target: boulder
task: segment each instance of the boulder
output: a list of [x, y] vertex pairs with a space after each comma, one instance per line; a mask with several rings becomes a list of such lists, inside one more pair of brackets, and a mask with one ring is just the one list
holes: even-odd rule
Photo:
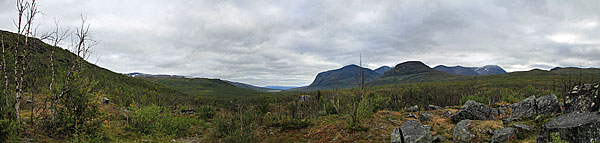
[[543, 96], [536, 99], [537, 112], [538, 116], [540, 114], [551, 115], [562, 112], [561, 111], [561, 107], [558, 101], [558, 99], [556, 95], [552, 94], [544, 96]]
[[467, 120], [465, 119], [474, 120], [489, 120], [494, 119], [494, 116], [498, 114], [497, 110], [481, 103], [472, 100], [468, 100], [461, 108], [461, 110], [453, 114], [451, 118], [454, 123], [460, 122], [462, 120]]
[[451, 116], [452, 118], [452, 111], [446, 110], [444, 113], [444, 117], [450, 118]]
[[409, 107], [405, 109], [407, 113], [408, 112], [414, 112], [418, 111], [419, 108], [418, 105], [414, 105], [414, 106]]
[[509, 127], [507, 128], [503, 128], [495, 130], [494, 133], [492, 137], [492, 143], [502, 143], [511, 141], [516, 140], [517, 129]]
[[433, 127], [430, 125], [424, 125], [422, 126], [426, 129], [424, 130], [431, 131], [432, 131]]
[[419, 119], [421, 122], [432, 121], [432, 114], [430, 113], [425, 112], [423, 113], [419, 113]]
[[102, 104], [108, 104], [110, 100], [108, 98], [104, 97], [105, 98], [101, 98], [100, 101]]
[[476, 136], [472, 134], [471, 134], [468, 127], [471, 123], [473, 121], [469, 120], [462, 120], [454, 127], [453, 132], [453, 140], [456, 142], [468, 142]]
[[600, 97], [598, 93], [598, 85], [586, 84], [582, 87], [575, 86], [573, 90], [573, 91], [566, 95], [565, 106], [564, 104], [565, 112], [567, 113], [571, 113], [575, 112], [576, 113], [595, 112], [599, 111], [600, 107]]
[[442, 107], [434, 105], [428, 105], [426, 109], [426, 110], [431, 111], [431, 110], [435, 110], [444, 109]]
[[410, 113], [406, 115], [406, 118], [409, 118], [418, 119], [416, 115], [412, 113]]
[[592, 112], [590, 113], [570, 113], [562, 115], [552, 119], [543, 125], [538, 133], [537, 138], [537, 142], [541, 143], [550, 142], [552, 141], [551, 133], [558, 133], [560, 138], [561, 139], [570, 142], [600, 142], [600, 112]]
[[509, 120], [512, 121], [518, 120], [522, 117], [531, 117], [536, 115], [536, 101], [535, 96], [531, 96], [517, 103], [512, 104], [509, 106], [511, 109], [511, 113], [509, 117]]
[[398, 128], [394, 128], [393, 131], [390, 136], [391, 143], [402, 143], [404, 142], [403, 139], [402, 133], [400, 129]]
[[527, 125], [521, 124], [514, 124], [511, 126], [519, 130], [531, 131], [535, 131], [536, 129], [533, 127]]
[[422, 124], [416, 121], [412, 120], [408, 120], [404, 122], [400, 128], [400, 132], [401, 132], [405, 143], [430, 143], [434, 140], [433, 139], [432, 135], [427, 131], [425, 129]]

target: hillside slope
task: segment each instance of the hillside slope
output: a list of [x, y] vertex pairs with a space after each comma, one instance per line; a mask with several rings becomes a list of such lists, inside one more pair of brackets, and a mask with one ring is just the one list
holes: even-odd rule
[[[95, 65], [85, 61], [82, 66], [83, 70], [81, 74], [81, 78], [87, 79], [98, 82], [95, 91], [103, 94], [117, 104], [126, 105], [136, 102], [137, 103], [148, 98], [153, 98], [152, 102], [145, 102], [142, 104], [158, 104], [171, 103], [175, 100], [174, 96], [185, 97], [180, 99], [184, 100], [189, 96], [186, 94], [161, 85], [143, 80], [132, 78]], [[27, 51], [29, 59], [27, 69], [30, 69], [26, 77], [26, 81], [30, 84], [26, 87], [29, 87], [27, 91], [37, 93], [48, 93], [47, 88], [51, 78], [50, 64], [49, 57], [52, 50], [55, 50], [54, 57], [55, 63], [56, 81], [55, 83], [56, 87], [60, 87], [64, 80], [65, 75], [77, 56], [67, 50], [57, 47], [51, 46], [37, 39], [32, 39], [32, 46]], [[15, 43], [13, 41], [17, 38], [17, 34], [0, 30], [4, 38], [5, 46], [7, 51], [13, 51]], [[7, 70], [8, 73], [12, 73], [13, 70], [14, 56], [12, 52], [6, 52]], [[13, 79], [9, 78], [12, 87]]]
[[371, 81], [376, 79], [381, 76], [374, 71], [370, 69], [362, 67], [352, 64], [353, 65], [348, 65], [341, 68], [327, 71], [319, 73], [314, 80], [309, 86], [291, 89], [291, 91], [300, 91], [317, 90], [321, 90], [337, 88], [340, 89], [345, 88], [349, 88], [354, 87], [358, 85], [358, 81], [360, 78], [361, 70], [363, 71], [364, 77], [366, 81]]

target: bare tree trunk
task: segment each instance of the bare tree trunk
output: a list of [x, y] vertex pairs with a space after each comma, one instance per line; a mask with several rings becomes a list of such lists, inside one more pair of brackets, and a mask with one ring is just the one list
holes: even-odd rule
[[8, 107], [10, 106], [8, 96], [9, 98], [8, 89], [8, 79], [6, 71], [7, 64], [6, 66], [5, 51], [4, 35], [3, 32], [1, 36], [2, 52], [2, 69], [5, 83], [4, 92], [3, 94], [5, 98], [5, 102], [6, 106], [4, 107]]

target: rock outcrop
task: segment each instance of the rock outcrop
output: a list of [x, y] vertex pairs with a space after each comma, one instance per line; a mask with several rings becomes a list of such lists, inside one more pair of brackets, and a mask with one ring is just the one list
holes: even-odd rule
[[498, 113], [499, 112], [495, 109], [481, 103], [472, 100], [468, 100], [461, 108], [462, 109], [451, 116], [453, 123], [457, 123], [463, 120], [469, 119], [470, 120], [489, 120], [494, 119], [494, 118]]
[[417, 121], [413, 120], [408, 120], [404, 122], [400, 128], [403, 138], [405, 143], [430, 143], [434, 140], [433, 139], [432, 135], [427, 131], [425, 129], [422, 124]]
[[431, 113], [423, 112], [424, 113], [419, 113], [419, 120], [422, 122], [432, 121], [432, 115]]
[[407, 113], [408, 112], [414, 112], [418, 111], [419, 108], [418, 105], [414, 105], [414, 106], [409, 107], [405, 109]]
[[535, 96], [531, 96], [517, 103], [512, 104], [508, 107], [511, 108], [511, 113], [508, 119], [512, 121], [520, 119], [522, 117], [528, 117], [535, 116], [536, 114], [536, 110], [537, 106], [536, 105], [536, 101]]
[[391, 143], [402, 143], [404, 142], [403, 139], [402, 133], [400, 129], [398, 128], [394, 128], [390, 136]]
[[431, 110], [435, 110], [444, 109], [442, 107], [434, 105], [428, 105], [426, 108], [426, 110], [431, 111]]
[[573, 91], [566, 95], [565, 106], [565, 112], [568, 113], [576, 113], [595, 112], [599, 111], [600, 107], [600, 97], [598, 93], [598, 89], [600, 85], [596, 84], [585, 84], [585, 85], [581, 87], [577, 86], [573, 87]]
[[503, 128], [495, 130], [492, 137], [492, 143], [502, 143], [511, 141], [516, 140], [516, 135], [517, 131], [515, 128], [511, 128], [510, 127], [506, 128]]
[[561, 107], [558, 101], [558, 99], [556, 95], [552, 94], [544, 96], [543, 96], [536, 99], [535, 102], [536, 100], [537, 111], [536, 111], [538, 115], [543, 114], [547, 115], [551, 115], [562, 112], [561, 111]]
[[470, 133], [468, 126], [470, 125], [472, 121], [470, 120], [462, 120], [454, 127], [453, 132], [453, 140], [456, 142], [468, 142], [475, 137], [474, 135]]
[[536, 130], [535, 128], [527, 125], [521, 124], [514, 124], [511, 126], [520, 130], [528, 131], [532, 131]]
[[541, 143], [550, 142], [552, 141], [551, 133], [558, 133], [560, 139], [570, 142], [584, 142], [582, 143], [600, 142], [600, 112], [593, 112], [591, 113], [571, 113], [560, 116], [552, 119], [542, 126], [542, 129], [538, 133], [537, 142]]

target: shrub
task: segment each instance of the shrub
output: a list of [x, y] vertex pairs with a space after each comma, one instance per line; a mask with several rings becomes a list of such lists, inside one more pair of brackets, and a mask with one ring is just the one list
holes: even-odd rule
[[155, 133], [159, 126], [157, 124], [160, 114], [160, 110], [157, 106], [151, 105], [152, 106], [148, 106], [140, 108], [136, 110], [132, 111], [132, 117], [130, 121], [131, 129], [138, 132], [139, 133], [146, 134], [150, 134]]
[[204, 120], [212, 119], [216, 114], [216, 108], [213, 108], [215, 107], [208, 105], [204, 105], [206, 106], [200, 106], [200, 108], [198, 110], [198, 117]]
[[489, 99], [483, 96], [471, 95], [469, 96], [463, 96], [460, 101], [461, 103], [461, 105], [465, 103], [469, 100], [473, 100], [481, 103], [486, 104], [489, 102]]
[[21, 126], [22, 125], [17, 122], [12, 120], [7, 119], [4, 119], [0, 120], [0, 141], [13, 142], [17, 142], [20, 140], [19, 131], [22, 130]]
[[189, 135], [190, 133], [190, 127], [200, 125], [204, 123], [198, 119], [193, 118], [183, 117], [169, 116], [165, 115], [162, 119], [159, 120], [159, 123], [160, 127], [159, 128], [164, 134], [169, 135], [182, 136]]
[[326, 113], [329, 114], [337, 114], [337, 111], [334, 104], [332, 102], [326, 101], [324, 103], [324, 108]]

